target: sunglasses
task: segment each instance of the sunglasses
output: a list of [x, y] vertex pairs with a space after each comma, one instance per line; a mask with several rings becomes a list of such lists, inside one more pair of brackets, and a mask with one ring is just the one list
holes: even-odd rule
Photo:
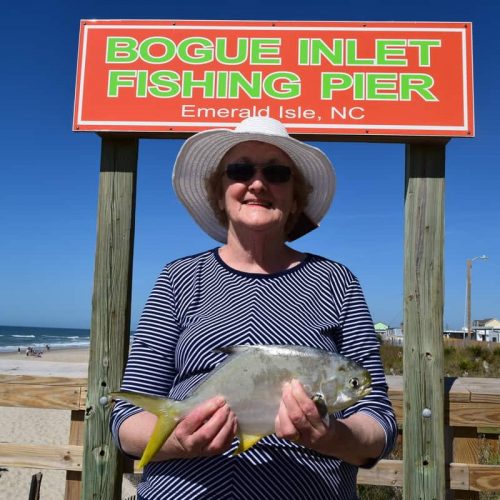
[[[245, 163], [233, 163], [226, 166], [226, 176], [231, 180], [237, 182], [248, 182], [255, 176], [258, 169], [257, 164]], [[283, 165], [273, 164], [264, 166], [259, 169], [262, 175], [267, 182], [273, 184], [282, 184], [287, 182], [290, 180], [292, 172], [290, 167]]]

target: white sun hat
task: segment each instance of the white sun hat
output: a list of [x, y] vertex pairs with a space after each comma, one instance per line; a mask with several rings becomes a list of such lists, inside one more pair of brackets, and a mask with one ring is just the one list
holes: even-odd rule
[[276, 146], [287, 154], [312, 188], [302, 215], [288, 236], [289, 241], [295, 239], [317, 227], [331, 205], [335, 190], [335, 172], [332, 164], [326, 155], [319, 149], [291, 137], [282, 123], [270, 117], [250, 117], [238, 124], [235, 129], [214, 129], [200, 132], [192, 136], [185, 141], [179, 152], [174, 165], [172, 180], [176, 194], [194, 219], [207, 234], [216, 240], [223, 243], [227, 242], [227, 228], [218, 221], [209, 203], [206, 185], [206, 180], [217, 168], [224, 155], [234, 146], [244, 141], [259, 141]]

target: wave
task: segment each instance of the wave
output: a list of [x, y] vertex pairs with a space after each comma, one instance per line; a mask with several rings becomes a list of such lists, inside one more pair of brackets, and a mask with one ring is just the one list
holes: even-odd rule
[[10, 336], [13, 336], [11, 337], [18, 338], [35, 338], [35, 335], [16, 335], [14, 334]]
[[89, 342], [72, 342], [70, 343], [59, 343], [50, 345], [50, 348], [53, 349], [75, 348], [80, 347], [89, 347]]
[[43, 339], [90, 339], [89, 335], [77, 335], [73, 336], [61, 335], [41, 335], [40, 338]]

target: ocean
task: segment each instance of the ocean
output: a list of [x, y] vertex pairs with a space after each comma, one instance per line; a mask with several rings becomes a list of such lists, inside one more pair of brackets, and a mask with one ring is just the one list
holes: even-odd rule
[[17, 351], [19, 347], [23, 351], [28, 347], [32, 347], [36, 350], [44, 349], [47, 344], [52, 349], [88, 347], [90, 343], [90, 329], [84, 329], [54, 328], [32, 327], [6, 326], [0, 325], [0, 352], [10, 352]]

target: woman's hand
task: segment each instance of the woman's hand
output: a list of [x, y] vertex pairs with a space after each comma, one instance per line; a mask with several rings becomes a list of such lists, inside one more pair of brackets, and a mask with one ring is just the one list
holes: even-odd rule
[[289, 383], [285, 383], [283, 387], [282, 398], [277, 416], [275, 420], [275, 432], [278, 437], [291, 440], [316, 451], [325, 453], [328, 447], [333, 434], [334, 421], [329, 428], [323, 421], [315, 404], [308, 395], [298, 380], [293, 380]]
[[165, 443], [162, 449], [167, 458], [191, 458], [221, 454], [229, 448], [236, 433], [237, 427], [236, 417], [222, 397], [215, 397], [194, 408], [186, 417], [181, 420]]
[[346, 418], [337, 420], [330, 416], [329, 427], [324, 423], [314, 403], [297, 380], [291, 382], [284, 385], [280, 407], [275, 422], [275, 430], [277, 437], [286, 438], [325, 455], [333, 456], [356, 466], [373, 465], [380, 456], [385, 446], [386, 436], [383, 427], [372, 417], [362, 412], [357, 412]]
[[[190, 458], [220, 454], [229, 448], [236, 433], [237, 427], [236, 417], [222, 397], [215, 397], [194, 408], [176, 427], [157, 454], [153, 457], [153, 461], [159, 461], [176, 458]], [[156, 416], [146, 411], [142, 411], [131, 416], [122, 423], [119, 432], [120, 441], [125, 452], [133, 456], [140, 457], [144, 450], [157, 420]]]

